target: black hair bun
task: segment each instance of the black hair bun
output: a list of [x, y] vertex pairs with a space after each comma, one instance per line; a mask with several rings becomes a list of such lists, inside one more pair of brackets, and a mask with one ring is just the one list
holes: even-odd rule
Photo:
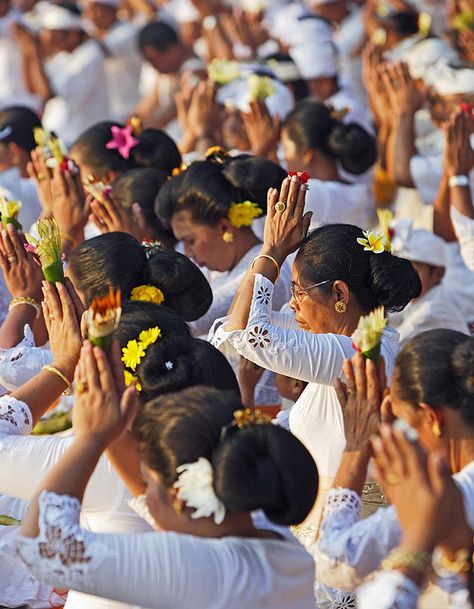
[[331, 131], [327, 143], [329, 151], [337, 158], [341, 161], [343, 168], [350, 173], [357, 175], [361, 174], [368, 170], [375, 162], [377, 154], [377, 148], [375, 138], [359, 125], [355, 123], [337, 123]]
[[467, 398], [472, 409], [474, 402], [474, 339], [466, 337], [466, 340], [457, 346], [454, 350], [452, 356], [452, 363], [454, 374], [456, 378], [456, 382], [459, 389], [459, 393]]
[[270, 424], [250, 426], [233, 434], [218, 446], [213, 456], [213, 461], [215, 476], [214, 484], [217, 495], [231, 512], [244, 512], [262, 509], [268, 518], [276, 523], [284, 525], [299, 524], [306, 518], [312, 507], [316, 498], [318, 482], [318, 473], [315, 463], [308, 451], [300, 441], [289, 432], [278, 426]]
[[422, 289], [420, 277], [410, 261], [393, 255], [389, 253], [385, 252], [380, 254], [369, 253], [370, 257], [370, 278], [372, 290], [378, 303], [384, 306], [388, 312], [402, 311], [411, 300], [420, 296]]

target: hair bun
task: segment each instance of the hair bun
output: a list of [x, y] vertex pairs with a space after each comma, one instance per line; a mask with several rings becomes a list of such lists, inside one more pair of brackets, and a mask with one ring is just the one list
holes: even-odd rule
[[457, 346], [454, 350], [452, 356], [452, 364], [457, 383], [461, 393], [468, 394], [470, 400], [474, 399], [474, 339], [470, 338], [466, 338], [466, 340]]
[[346, 124], [338, 122], [334, 126], [329, 135], [327, 145], [330, 152], [341, 161], [342, 167], [350, 173], [357, 175], [364, 173], [375, 163], [377, 151], [375, 138], [357, 123], [350, 123]]
[[422, 285], [418, 274], [410, 261], [398, 257], [386, 252], [379, 254], [370, 254], [370, 278], [372, 290], [378, 303], [386, 308], [388, 312], [401, 311], [413, 299], [421, 295]]

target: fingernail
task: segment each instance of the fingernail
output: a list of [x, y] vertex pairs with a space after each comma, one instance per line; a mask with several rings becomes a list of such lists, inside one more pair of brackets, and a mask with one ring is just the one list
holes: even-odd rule
[[380, 451], [382, 448], [382, 442], [379, 436], [372, 436], [370, 440], [375, 451]]

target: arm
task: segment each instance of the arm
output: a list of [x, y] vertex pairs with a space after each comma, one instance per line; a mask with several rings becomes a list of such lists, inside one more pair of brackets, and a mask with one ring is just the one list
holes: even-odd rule
[[448, 183], [448, 178], [445, 173], [442, 179], [440, 185], [434, 204], [433, 225], [433, 233], [443, 238], [445, 241], [449, 242], [457, 240], [450, 214], [450, 195]]

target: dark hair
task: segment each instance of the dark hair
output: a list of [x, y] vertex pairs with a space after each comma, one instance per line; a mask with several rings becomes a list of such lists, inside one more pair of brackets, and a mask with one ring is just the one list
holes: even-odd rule
[[174, 239], [172, 232], [164, 228], [155, 213], [154, 208], [156, 197], [160, 189], [167, 179], [167, 176], [162, 172], [156, 169], [148, 168], [140, 168], [127, 171], [114, 180], [111, 185], [112, 189], [112, 195], [115, 202], [126, 209], [130, 209], [134, 203], [139, 203], [147, 223], [152, 229], [158, 233], [163, 233], [163, 239]]
[[28, 108], [20, 106], [11, 106], [3, 108], [0, 112], [0, 132], [9, 128], [10, 132], [1, 139], [0, 142], [6, 144], [15, 143], [23, 150], [29, 153], [34, 149], [36, 145], [34, 137], [34, 129], [41, 126], [41, 121], [35, 112]]
[[171, 176], [173, 169], [180, 167], [182, 162], [181, 155], [173, 139], [167, 135], [164, 131], [149, 128], [143, 131], [139, 137], [140, 143], [131, 152], [137, 164], [141, 167], [148, 167], [160, 170], [168, 176]]
[[62, 1], [56, 3], [56, 5], [74, 14], [75, 15], [80, 16], [81, 12], [79, 8], [74, 2], [66, 0], [62, 0]]
[[235, 395], [209, 388], [193, 387], [177, 393], [160, 397], [146, 404], [135, 421], [134, 432], [139, 442], [140, 453], [146, 464], [160, 475], [166, 487], [170, 487], [177, 479], [177, 467], [187, 463], [192, 463], [203, 457], [211, 461], [214, 472], [214, 488], [217, 495], [230, 512], [245, 512], [262, 509], [268, 517], [276, 523], [288, 525], [301, 523], [311, 510], [317, 495], [318, 474], [316, 466], [309, 452], [297, 438], [282, 428], [271, 424], [253, 425], [229, 435], [221, 442], [222, 428], [227, 426], [233, 421], [233, 411], [243, 408]]
[[[299, 250], [294, 263], [300, 272], [311, 284], [327, 280], [340, 280], [346, 282], [362, 309], [367, 312], [383, 304], [387, 311], [400, 311], [413, 299], [421, 294], [421, 279], [410, 261], [385, 252], [378, 254], [365, 250], [356, 240], [364, 237], [362, 229], [348, 224], [330, 224], [321, 227], [309, 234]], [[331, 291], [331, 285], [320, 287], [324, 290]]]
[[207, 280], [199, 268], [187, 257], [177, 252], [171, 251], [162, 251], [152, 256], [148, 262], [148, 270], [149, 280], [151, 284], [161, 289], [165, 296], [164, 304], [173, 310], [187, 321], [193, 321], [199, 319], [209, 310], [213, 299], [212, 290]]
[[458, 411], [462, 418], [470, 427], [474, 427], [474, 338], [457, 331], [446, 329], [435, 329], [421, 333], [407, 341], [397, 356], [394, 374], [400, 399], [410, 403], [414, 408], [418, 408], [420, 403], [426, 403], [435, 408], [445, 407]]
[[176, 31], [166, 23], [157, 21], [149, 23], [140, 30], [138, 37], [138, 42], [139, 48], [142, 53], [146, 47], [151, 47], [161, 52], [166, 51], [171, 46], [180, 44], [180, 39]]
[[343, 168], [350, 173], [357, 175], [365, 172], [374, 164], [377, 154], [376, 139], [358, 124], [353, 122], [345, 124], [331, 116], [332, 109], [322, 103], [312, 100], [303, 100], [297, 104], [293, 111], [286, 118], [283, 126], [289, 137], [294, 143], [298, 152], [303, 153], [309, 149], [317, 150], [326, 156], [340, 161]]
[[235, 158], [229, 157], [217, 162], [213, 159], [195, 162], [185, 171], [171, 180], [163, 187], [158, 195], [155, 208], [158, 216], [166, 226], [170, 225], [172, 216], [179, 211], [188, 211], [195, 222], [212, 226], [219, 220], [227, 216], [231, 204], [250, 200], [258, 204], [263, 213], [266, 214], [266, 198], [269, 187], [280, 187], [286, 173], [279, 165], [265, 159], [248, 155], [241, 155]]
[[69, 263], [77, 287], [84, 295], [87, 306], [97, 296], [104, 292], [110, 287], [120, 287], [123, 299], [128, 299], [133, 288], [142, 285], [150, 284], [162, 290], [165, 298], [164, 304], [169, 308], [175, 310], [184, 320], [193, 321], [206, 313], [212, 302], [212, 293], [208, 283], [201, 271], [191, 260], [176, 252], [156, 252], [147, 260], [144, 249], [134, 237], [125, 233], [110, 232], [83, 242], [72, 252]]
[[393, 31], [398, 34], [405, 36], [409, 36], [418, 33], [419, 29], [419, 13], [415, 10], [405, 10], [407, 11], [391, 12], [385, 17], [377, 18], [383, 23], [384, 27]]
[[92, 169], [94, 173], [98, 178], [102, 179], [108, 171], [113, 171], [119, 173], [123, 173], [137, 166], [132, 155], [127, 159], [123, 158], [116, 149], [110, 149], [106, 148], [107, 143], [112, 139], [112, 127], [117, 126], [122, 128], [123, 124], [111, 121], [103, 121], [93, 125], [84, 131], [73, 144], [72, 149], [77, 151]]

